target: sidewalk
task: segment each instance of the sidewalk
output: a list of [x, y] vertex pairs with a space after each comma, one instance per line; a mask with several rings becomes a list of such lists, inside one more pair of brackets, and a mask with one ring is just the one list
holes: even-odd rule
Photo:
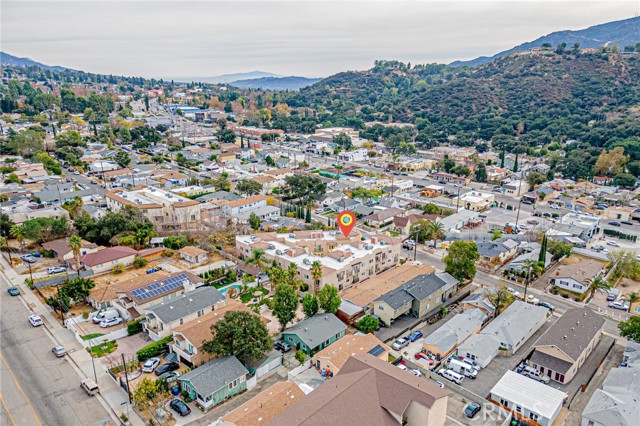
[[[45, 328], [50, 332], [53, 342], [63, 345], [68, 353], [68, 358], [79, 375], [78, 383], [81, 377], [94, 378], [94, 373], [92, 359], [90, 355], [75, 338], [71, 332], [60, 325], [54, 317], [54, 312], [48, 307], [42, 304], [39, 300], [25, 284], [23, 278], [14, 271], [2, 256], [0, 256], [0, 266], [11, 283], [20, 289], [23, 297], [30, 309], [43, 319]], [[122, 423], [119, 418], [120, 413], [126, 413], [127, 409], [126, 404], [120, 405], [127, 400], [126, 392], [116, 384], [114, 380], [108, 375], [106, 368], [100, 361], [94, 359], [96, 376], [101, 392], [96, 396], [112, 418], [115, 426]], [[129, 424], [135, 426], [141, 426], [145, 424], [130, 407], [129, 412]]]

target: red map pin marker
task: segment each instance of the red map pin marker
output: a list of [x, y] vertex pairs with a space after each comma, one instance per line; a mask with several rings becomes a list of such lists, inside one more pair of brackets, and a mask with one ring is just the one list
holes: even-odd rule
[[340, 229], [344, 236], [348, 237], [351, 231], [355, 225], [356, 218], [353, 212], [347, 210], [340, 212], [337, 218], [337, 222]]

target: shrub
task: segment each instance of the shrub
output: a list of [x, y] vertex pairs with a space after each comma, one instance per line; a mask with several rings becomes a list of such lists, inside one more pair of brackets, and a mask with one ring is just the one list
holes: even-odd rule
[[143, 362], [150, 358], [158, 356], [162, 353], [166, 352], [167, 348], [167, 344], [173, 340], [172, 336], [168, 336], [160, 340], [152, 343], [140, 349], [137, 353], [137, 357], [139, 362]]
[[141, 268], [147, 265], [148, 264], [148, 260], [144, 258], [138, 257], [136, 256], [134, 260], [133, 265], [137, 268]]
[[142, 323], [144, 319], [145, 318], [140, 318], [140, 319], [130, 322], [127, 325], [127, 331], [129, 336], [142, 332]]
[[112, 270], [112, 274], [116, 275], [120, 274], [124, 272], [126, 268], [125, 267], [123, 264], [117, 264], [113, 266]]
[[296, 361], [297, 359], [299, 363], [302, 364], [304, 363], [306, 358], [306, 354], [305, 352], [301, 350], [297, 350], [295, 354]]

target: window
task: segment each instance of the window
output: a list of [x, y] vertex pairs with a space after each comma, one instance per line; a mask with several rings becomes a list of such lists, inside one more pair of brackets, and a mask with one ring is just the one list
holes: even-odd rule
[[183, 323], [183, 318], [182, 319], [181, 317], [179, 322], [181, 326]]
[[198, 317], [200, 317], [204, 315], [204, 310], [199, 310], [197, 314], [198, 314]]
[[521, 413], [522, 411], [522, 407], [518, 405], [515, 406], [516, 412]]
[[337, 339], [340, 339], [341, 335], [341, 333], [339, 333], [335, 335], [336, 340]]
[[509, 402], [501, 398], [500, 400], [500, 404], [508, 408], [509, 406]]
[[539, 417], [539, 415], [533, 412], [530, 412], [529, 414], [529, 418], [533, 420], [533, 421], [537, 421]]

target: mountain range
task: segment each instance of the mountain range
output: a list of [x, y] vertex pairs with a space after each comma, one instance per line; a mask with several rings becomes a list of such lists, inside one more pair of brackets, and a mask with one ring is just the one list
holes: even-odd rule
[[528, 50], [535, 47], [539, 47], [548, 42], [553, 48], [561, 43], [565, 43], [568, 48], [572, 47], [574, 44], [579, 43], [581, 48], [596, 48], [604, 46], [611, 46], [616, 45], [622, 50], [625, 46], [634, 45], [640, 41], [640, 16], [628, 19], [601, 24], [589, 27], [585, 29], [573, 31], [567, 30], [554, 32], [529, 42], [524, 43], [507, 50], [498, 53], [492, 56], [483, 56], [467, 61], [456, 61], [449, 64], [452, 66], [475, 66], [488, 63], [497, 58], [502, 57], [511, 53]]
[[0, 52], [0, 64], [5, 65], [9, 65], [23, 67], [28, 67], [35, 66], [44, 69], [60, 71], [68, 70], [69, 69], [61, 66], [54, 66], [48, 65], [38, 62], [26, 57], [17, 57], [4, 52]]
[[294, 91], [311, 85], [321, 80], [320, 78], [311, 78], [295, 76], [291, 76], [287, 77], [266, 77], [241, 80], [237, 80], [230, 83], [234, 86], [244, 89], [252, 89], [273, 90], [277, 91], [286, 90], [292, 90]]

